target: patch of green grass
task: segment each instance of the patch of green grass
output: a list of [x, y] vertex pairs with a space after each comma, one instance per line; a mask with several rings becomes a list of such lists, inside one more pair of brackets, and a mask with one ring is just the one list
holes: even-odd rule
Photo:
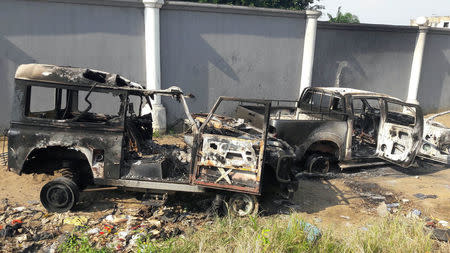
[[432, 252], [434, 243], [424, 231], [422, 222], [408, 219], [398, 216], [383, 218], [376, 218], [369, 222], [373, 225], [368, 226], [366, 231], [356, 228], [350, 228], [344, 232], [327, 229], [322, 230], [322, 236], [314, 242], [309, 241], [303, 225], [304, 223], [298, 213], [290, 216], [237, 218], [231, 217], [219, 218], [212, 224], [195, 231], [190, 231], [183, 237], [178, 237], [163, 241], [157, 241], [143, 240], [138, 242], [137, 252], [273, 252]]
[[161, 133], [159, 131], [155, 130], [153, 133], [153, 138], [157, 138], [161, 137]]
[[90, 244], [89, 239], [87, 236], [78, 236], [74, 234], [72, 234], [59, 246], [57, 251], [63, 253], [106, 253], [113, 252], [113, 250], [108, 248], [102, 248], [98, 249], [94, 247]]

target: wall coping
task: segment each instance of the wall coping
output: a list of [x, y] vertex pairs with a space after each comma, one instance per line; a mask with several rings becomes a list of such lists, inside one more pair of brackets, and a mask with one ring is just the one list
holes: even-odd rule
[[448, 28], [444, 28], [430, 27], [427, 33], [432, 34], [433, 34], [450, 35], [450, 29]]
[[325, 21], [319, 21], [318, 24], [318, 29], [322, 29], [345, 30], [368, 31], [394, 32], [398, 32], [417, 33], [419, 28], [416, 26], [404, 26], [396, 25], [374, 24], [369, 24], [365, 23], [357, 24], [348, 24], [336, 23], [332, 23]]
[[[287, 17], [302, 18], [306, 18], [308, 11], [290, 10], [270, 8], [254, 7], [243, 6], [227, 5], [216, 4], [202, 3], [189, 2], [173, 1], [166, 1], [162, 8], [168, 10], [183, 10], [203, 12], [227, 13], [234, 14], [251, 15], [268, 16]], [[321, 12], [317, 12], [318, 14]]]
[[[271, 16], [301, 18], [306, 18], [307, 14], [312, 15], [316, 14], [318, 15], [321, 13], [317, 11], [306, 11], [290, 10], [270, 8], [253, 7], [243, 6], [227, 5], [191, 2], [171, 1], [165, 1], [161, 9], [172, 10], [182, 10], [204, 12], [224, 13], [248, 15]], [[144, 8], [145, 6], [142, 0], [76, 0], [23, 0], [26, 1], [44, 2], [65, 3], [87, 5], [114, 6], [119, 7], [125, 7]]]
[[23, 1], [44, 2], [65, 3], [71, 4], [88, 5], [108, 6], [119, 7], [145, 8], [144, 7], [144, 5], [142, 1], [137, 0], [133, 1], [119, 0], [25, 0]]

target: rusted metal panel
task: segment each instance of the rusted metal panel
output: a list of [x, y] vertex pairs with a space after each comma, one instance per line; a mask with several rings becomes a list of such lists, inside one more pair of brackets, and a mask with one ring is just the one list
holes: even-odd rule
[[203, 134], [203, 145], [201, 153], [201, 158], [197, 165], [202, 166], [211, 166], [232, 169], [246, 170], [247, 171], [256, 172], [257, 162], [257, 156], [253, 147], [259, 144], [260, 140], [249, 140], [232, 137], [208, 134]]
[[134, 188], [159, 190], [166, 191], [172, 191], [195, 192], [205, 192], [204, 188], [200, 186], [185, 184], [180, 184], [164, 182], [156, 182], [140, 180], [130, 180], [120, 179], [116, 180], [108, 179], [94, 179], [95, 183], [99, 185], [119, 186], [124, 187]]
[[[210, 112], [206, 117], [197, 115], [196, 120], [202, 122], [197, 138], [197, 142], [202, 144], [195, 150], [196, 154], [191, 181], [195, 184], [201, 185], [212, 188], [244, 192], [256, 194], [260, 194], [261, 190], [261, 176], [263, 172], [267, 137], [267, 129], [270, 106], [270, 101], [251, 99], [241, 99], [224, 97], [220, 97]], [[221, 103], [230, 101], [235, 102], [241, 102], [258, 104], [263, 105], [266, 113], [264, 113], [264, 123], [257, 131], [258, 134], [250, 134], [243, 131], [239, 131], [235, 126], [245, 124], [241, 120], [222, 116], [218, 117], [215, 112]], [[208, 134], [209, 129], [225, 130], [238, 133], [237, 136], [229, 136], [217, 134]]]

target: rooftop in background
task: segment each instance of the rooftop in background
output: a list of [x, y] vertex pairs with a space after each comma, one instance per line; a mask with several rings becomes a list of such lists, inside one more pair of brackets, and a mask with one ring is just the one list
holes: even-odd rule
[[[441, 28], [450, 28], [450, 16], [432, 16], [430, 17], [425, 17], [427, 21], [427, 26]], [[413, 26], [417, 26], [416, 19], [411, 19], [410, 21], [410, 25]]]

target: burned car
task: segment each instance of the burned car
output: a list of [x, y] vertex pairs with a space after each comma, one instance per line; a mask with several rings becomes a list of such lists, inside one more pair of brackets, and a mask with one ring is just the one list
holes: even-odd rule
[[[423, 117], [421, 109], [418, 105], [405, 103], [399, 99], [383, 94], [347, 88], [336, 88], [312, 87], [304, 90], [299, 100], [295, 101], [283, 100], [273, 100], [270, 115], [270, 132], [278, 138], [282, 139], [295, 148], [296, 161], [309, 172], [326, 172], [330, 169], [330, 165], [338, 163], [341, 169], [356, 166], [371, 165], [378, 164], [378, 158], [405, 167], [411, 166], [420, 148], [423, 130]], [[262, 106], [242, 106], [238, 108], [236, 116], [245, 120], [250, 123], [255, 122], [262, 123], [263, 115]]]
[[[62, 176], [45, 184], [40, 193], [41, 202], [48, 211], [63, 212], [71, 209], [78, 200], [80, 191], [91, 185], [121, 187], [132, 190], [158, 193], [177, 192], [192, 192], [216, 194], [216, 202], [225, 202], [231, 212], [241, 215], [247, 215], [258, 211], [258, 196], [262, 194], [263, 178], [274, 179], [285, 191], [294, 192], [296, 185], [293, 168], [294, 150], [282, 140], [268, 136], [270, 102], [263, 100], [250, 100], [221, 97], [207, 115], [191, 115], [183, 92], [175, 86], [165, 90], [149, 90], [118, 75], [90, 69], [37, 64], [20, 65], [15, 76], [15, 88], [12, 117], [8, 138], [8, 169], [19, 174], [61, 172]], [[151, 99], [156, 96], [169, 96], [180, 102], [188, 120], [189, 130], [182, 138], [183, 146], [158, 144], [153, 138], [152, 113], [145, 114], [143, 108], [151, 105]], [[217, 114], [221, 108], [231, 108], [228, 103], [259, 106], [265, 111], [258, 128], [239, 120]]]

